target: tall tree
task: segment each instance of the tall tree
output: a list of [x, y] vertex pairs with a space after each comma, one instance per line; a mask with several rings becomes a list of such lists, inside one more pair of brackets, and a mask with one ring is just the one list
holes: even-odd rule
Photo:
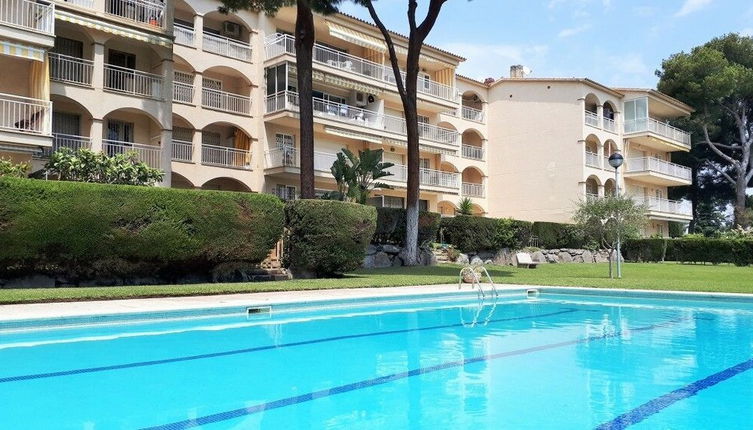
[[370, 16], [384, 37], [389, 53], [389, 57], [402, 103], [406, 122], [408, 159], [406, 231], [404, 254], [403, 258], [406, 265], [418, 265], [418, 228], [420, 177], [420, 161], [417, 101], [417, 93], [420, 55], [424, 42], [432, 29], [446, 0], [430, 0], [425, 18], [420, 24], [416, 21], [416, 13], [418, 6], [417, 0], [407, 0], [407, 14], [409, 26], [408, 47], [405, 75], [404, 79], [398, 62], [392, 33], [388, 30], [374, 7], [374, 0], [353, 0], [368, 9]]
[[274, 15], [283, 7], [296, 5], [297, 9], [297, 15], [294, 35], [296, 52], [297, 80], [300, 123], [300, 180], [301, 198], [308, 199], [315, 198], [314, 181], [314, 126], [313, 103], [313, 49], [315, 42], [315, 32], [313, 12], [329, 15], [338, 11], [338, 7], [342, 0], [222, 0], [223, 5], [219, 11], [226, 13], [244, 9]]
[[699, 144], [707, 145], [715, 157], [705, 164], [719, 174], [734, 191], [734, 212], [735, 224], [745, 226], [750, 222], [745, 212], [746, 191], [753, 178], [753, 38], [729, 34], [695, 48], [689, 53], [682, 52], [674, 55], [663, 62], [661, 71], [656, 72], [660, 78], [658, 89], [694, 107], [697, 111], [690, 117], [700, 131]]

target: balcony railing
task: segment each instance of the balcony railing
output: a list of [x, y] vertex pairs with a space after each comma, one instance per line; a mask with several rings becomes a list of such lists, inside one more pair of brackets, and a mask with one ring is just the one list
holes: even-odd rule
[[462, 145], [462, 157], [464, 158], [478, 160], [484, 160], [484, 151], [483, 147], [474, 146], [470, 145]]
[[610, 132], [615, 133], [617, 132], [617, 126], [615, 120], [610, 118], [604, 117], [602, 118], [603, 124], [603, 129]]
[[177, 82], [173, 82], [173, 101], [182, 103], [193, 104], [194, 92], [193, 85]]
[[165, 28], [165, 3], [153, 0], [105, 0], [105, 13], [116, 16], [121, 18], [159, 28]]
[[585, 152], [586, 158], [586, 165], [592, 167], [598, 168], [602, 166], [599, 165], [599, 157], [597, 153], [587, 151]]
[[161, 154], [162, 150], [160, 146], [152, 145], [147, 145], [129, 142], [117, 141], [118, 140], [103, 139], [103, 152], [109, 156], [113, 156], [117, 154], [125, 154], [131, 152], [135, 152], [138, 159], [153, 168], [161, 169]]
[[588, 125], [595, 127], [599, 127], [599, 118], [597, 114], [593, 112], [589, 111], [585, 111], [585, 123]]
[[90, 60], [50, 52], [49, 54], [50, 66], [50, 79], [54, 81], [90, 86], [92, 85], [92, 79], [94, 63]]
[[8, 94], [0, 93], [0, 129], [8, 131], [47, 135], [51, 134], [51, 120], [52, 103], [48, 101]]
[[484, 185], [476, 183], [470, 183], [462, 182], [462, 195], [472, 197], [477, 197], [484, 198]]
[[173, 161], [193, 162], [193, 146], [191, 142], [182, 141], [178, 140], [173, 140], [171, 150], [171, 157]]
[[194, 46], [195, 40], [195, 33], [194, 29], [180, 24], [174, 23], [173, 28], [174, 28], [175, 42], [177, 44], [188, 46]]
[[[315, 44], [313, 55], [314, 62], [384, 82], [395, 84], [395, 79], [392, 67], [381, 64], [335, 50], [319, 44]], [[265, 52], [267, 60], [286, 53], [295, 55], [294, 39], [291, 35], [276, 34], [267, 38], [265, 44]], [[418, 87], [418, 93], [427, 94], [447, 100], [453, 101], [457, 99], [455, 88], [432, 81], [426, 80], [420, 80]], [[402, 72], [404, 80], [406, 74]]]
[[209, 33], [203, 33], [203, 50], [209, 52], [228, 57], [238, 59], [242, 61], [251, 61], [252, 50], [248, 43]]
[[677, 178], [686, 181], [692, 181], [692, 170], [688, 167], [651, 157], [642, 157], [640, 158], [633, 158], [627, 159], [626, 168], [626, 173], [643, 172], [654, 172]]
[[668, 200], [668, 199], [653, 197], [642, 197], [638, 196], [633, 198], [638, 202], [643, 203], [648, 207], [649, 211], [666, 213], [671, 214], [692, 217], [692, 207], [690, 202], [684, 201]]
[[481, 110], [466, 106], [462, 106], [462, 118], [478, 122], [484, 122], [484, 112]]
[[61, 0], [66, 4], [73, 5], [74, 5], [90, 9], [94, 9], [94, 0]]
[[245, 169], [251, 169], [251, 151], [215, 145], [202, 144], [202, 164], [209, 165]]
[[624, 127], [625, 134], [639, 133], [644, 132], [651, 132], [681, 144], [686, 147], [690, 147], [691, 143], [690, 133], [653, 118], [645, 118], [634, 120], [626, 121]]
[[54, 35], [54, 4], [45, 1], [15, 0], [3, 0], [0, 3], [0, 22], [20, 27], [37, 32], [50, 35]]
[[[447, 172], [430, 169], [420, 168], [420, 184], [422, 185], [435, 186], [447, 188], [458, 189], [460, 182], [460, 173]], [[408, 175], [407, 166], [401, 165], [396, 165], [386, 170], [394, 175], [381, 178], [384, 180], [402, 182], [407, 182]]]
[[206, 88], [202, 88], [202, 106], [213, 109], [220, 110], [226, 112], [243, 114], [248, 115], [250, 112], [250, 98], [248, 97], [217, 90]]
[[[403, 118], [381, 114], [345, 104], [334, 103], [314, 97], [313, 102], [315, 115], [320, 117], [362, 126], [377, 130], [406, 135], [406, 123]], [[419, 123], [419, 135], [423, 139], [445, 144], [457, 146], [459, 135], [457, 131], [436, 126], [431, 124]], [[283, 110], [292, 110], [297, 111], [299, 105], [298, 94], [293, 92], [282, 92], [267, 97], [266, 113], [271, 113]]]
[[297, 152], [294, 147], [287, 147], [283, 148], [278, 148], [266, 151], [265, 154], [265, 164], [266, 168], [287, 167], [299, 167]]
[[88, 137], [57, 133], [53, 133], [53, 140], [52, 147], [43, 149], [42, 157], [48, 157], [53, 153], [62, 148], [67, 148], [73, 151], [77, 151], [81, 149], [91, 149], [92, 145], [92, 139]]
[[106, 89], [128, 94], [158, 99], [162, 97], [162, 88], [163, 80], [162, 76], [113, 65], [105, 64], [105, 81], [104, 85]]

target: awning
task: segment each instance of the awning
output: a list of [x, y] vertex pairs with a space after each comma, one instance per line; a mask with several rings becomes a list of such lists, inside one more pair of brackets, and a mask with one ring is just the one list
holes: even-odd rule
[[364, 133], [361, 133], [339, 128], [326, 126], [325, 131], [326, 133], [342, 137], [365, 141], [377, 144], [383, 143], [383, 139], [380, 137]]
[[[457, 151], [434, 147], [429, 145], [419, 144], [420, 151], [448, 155], [457, 155]], [[384, 138], [384, 144], [387, 145], [407, 147], [407, 141], [389, 138]]]
[[0, 54], [34, 60], [37, 61], [44, 62], [45, 50], [5, 40], [0, 40]]
[[360, 32], [340, 25], [327, 21], [330, 35], [332, 36], [360, 46], [385, 53], [387, 50], [385, 42], [381, 39]]
[[99, 20], [76, 15], [61, 10], [55, 9], [55, 18], [64, 21], [116, 35], [129, 38], [156, 45], [168, 47], [172, 47], [172, 42], [169, 38], [146, 33], [133, 29], [122, 27]]
[[326, 74], [324, 80], [325, 83], [333, 85], [344, 88], [352, 89], [357, 91], [375, 95], [377, 94], [381, 94], [382, 90], [373, 86], [368, 85], [364, 84], [351, 80], [343, 78], [330, 74]]
[[[420, 56], [420, 62], [433, 63], [440, 64], [448, 68], [454, 68], [454, 65], [444, 61], [427, 56], [422, 53]], [[408, 52], [407, 48], [401, 46], [395, 45], [395, 50], [397, 55], [407, 56]]]

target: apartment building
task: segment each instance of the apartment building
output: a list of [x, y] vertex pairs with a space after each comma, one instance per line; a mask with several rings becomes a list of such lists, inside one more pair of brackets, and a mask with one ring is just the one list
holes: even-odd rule
[[[300, 168], [294, 32], [295, 9], [283, 9], [274, 17], [244, 11], [229, 15], [219, 14], [217, 0], [6, 0], [0, 12], [0, 58], [5, 72], [0, 78], [0, 156], [31, 162], [38, 171], [51, 151], [61, 147], [87, 148], [112, 154], [134, 150], [143, 161], [166, 172], [164, 186], [271, 193], [286, 199], [297, 198]], [[476, 214], [567, 222], [574, 202], [589, 195], [604, 195], [614, 189], [613, 172], [603, 160], [613, 151], [621, 150], [627, 159], [621, 186], [651, 206], [652, 232], [666, 232], [666, 221], [688, 221], [683, 204], [666, 200], [666, 187], [689, 183], [689, 172], [669, 162], [669, 152], [689, 150], [689, 134], [667, 126], [666, 120], [689, 114], [690, 108], [655, 91], [608, 88], [588, 80], [510, 78], [484, 83], [455, 74], [462, 57], [430, 45], [422, 50], [419, 96], [422, 208], [453, 216], [462, 197], [472, 198]], [[317, 191], [336, 189], [329, 170], [339, 150], [384, 149], [384, 159], [395, 164], [387, 181], [392, 187], [373, 192], [372, 205], [404, 207], [407, 177], [406, 132], [401, 103], [383, 39], [376, 27], [348, 15], [316, 16], [317, 43], [314, 50], [315, 166]], [[394, 34], [401, 63], [405, 65], [407, 38]]]

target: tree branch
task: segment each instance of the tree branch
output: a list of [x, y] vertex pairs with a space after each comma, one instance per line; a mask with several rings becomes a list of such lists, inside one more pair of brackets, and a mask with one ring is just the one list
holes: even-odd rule
[[435, 24], [440, 12], [443, 5], [447, 0], [431, 0], [428, 11], [427, 10], [427, 15], [421, 24], [418, 26], [417, 30], [420, 40], [422, 44]]
[[736, 181], [727, 173], [720, 168], [715, 164], [714, 163], [709, 161], [709, 162], [705, 163], [710, 166], [720, 174], [728, 181], [734, 186], [736, 185]]
[[726, 161], [733, 166], [738, 167], [738, 162], [734, 159], [726, 154], [725, 154], [717, 147], [715, 143], [711, 141], [708, 130], [708, 127], [705, 123], [702, 128], [704, 134], [705, 142], [712, 150], [714, 152], [720, 157]]
[[378, 27], [384, 38], [388, 48], [390, 61], [395, 77], [396, 85], [401, 96], [401, 98], [405, 99], [406, 95], [405, 85], [401, 75], [393, 40], [389, 31], [379, 17], [373, 5], [372, 0], [365, 0], [364, 4], [367, 8], [372, 19], [377, 27]]

